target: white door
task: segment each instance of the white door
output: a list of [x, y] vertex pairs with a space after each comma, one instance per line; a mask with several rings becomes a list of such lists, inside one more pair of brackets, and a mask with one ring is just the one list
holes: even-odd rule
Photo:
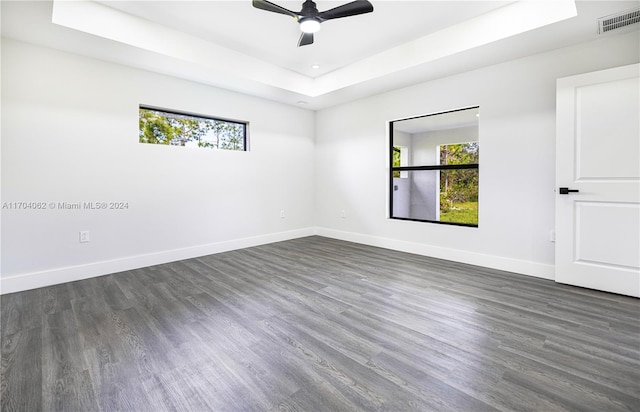
[[633, 296], [640, 297], [640, 85], [639, 80], [640, 64], [627, 66], [559, 79], [557, 83], [556, 178], [556, 282]]

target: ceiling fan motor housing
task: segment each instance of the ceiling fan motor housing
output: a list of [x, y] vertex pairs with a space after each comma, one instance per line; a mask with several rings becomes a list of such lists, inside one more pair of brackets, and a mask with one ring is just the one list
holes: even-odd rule
[[290, 16], [300, 23], [300, 28], [303, 33], [297, 45], [302, 46], [312, 44], [314, 39], [312, 34], [320, 30], [320, 23], [328, 20], [352, 16], [372, 12], [373, 8], [372, 4], [367, 0], [357, 0], [334, 8], [323, 12], [319, 12], [315, 3], [313, 0], [305, 0], [302, 5], [301, 12], [294, 12], [267, 0], [253, 0], [253, 6], [259, 9]]
[[309, 18], [316, 18], [319, 14], [317, 7], [314, 1], [310, 0], [307, 0], [303, 3], [302, 8], [300, 14], [302, 16], [299, 20], [301, 21], [305, 20]]

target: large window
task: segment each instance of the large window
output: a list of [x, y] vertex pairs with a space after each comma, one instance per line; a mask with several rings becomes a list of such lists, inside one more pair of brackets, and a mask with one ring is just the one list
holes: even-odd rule
[[247, 123], [220, 119], [159, 109], [150, 107], [139, 106], [139, 142], [165, 145], [243, 151], [247, 150]]
[[390, 125], [390, 216], [394, 219], [409, 220], [478, 227], [479, 174], [478, 107], [463, 109], [392, 121]]

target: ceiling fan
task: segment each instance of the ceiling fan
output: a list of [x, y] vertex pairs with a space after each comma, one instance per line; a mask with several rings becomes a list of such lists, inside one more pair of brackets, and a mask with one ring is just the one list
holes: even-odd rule
[[300, 27], [302, 34], [298, 43], [298, 47], [314, 43], [314, 33], [320, 30], [320, 23], [328, 20], [368, 13], [373, 11], [373, 6], [368, 0], [359, 0], [348, 3], [323, 12], [319, 12], [314, 1], [310, 0], [305, 0], [303, 4], [300, 12], [295, 12], [282, 7], [266, 0], [253, 0], [253, 7], [260, 9], [290, 16], [300, 23]]

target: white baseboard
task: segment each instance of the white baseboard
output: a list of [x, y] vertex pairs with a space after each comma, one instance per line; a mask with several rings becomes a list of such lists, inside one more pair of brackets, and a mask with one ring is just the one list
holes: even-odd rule
[[127, 257], [111, 260], [17, 275], [0, 279], [0, 294], [6, 294], [74, 281], [186, 259], [303, 237], [315, 235], [427, 256], [522, 274], [552, 280], [554, 279], [555, 267], [551, 265], [470, 252], [399, 240], [372, 236], [323, 228], [305, 228], [295, 230], [190, 247], [149, 254]]
[[479, 266], [521, 274], [551, 280], [555, 279], [555, 266], [551, 265], [472, 252], [418, 243], [341, 231], [324, 228], [316, 228], [316, 234], [321, 236], [405, 252]]
[[234, 250], [292, 239], [314, 235], [315, 227], [295, 230], [202, 245], [148, 254], [120, 258], [112, 260], [54, 269], [37, 272], [21, 274], [0, 279], [0, 294], [5, 294], [90, 278], [104, 275], [186, 259]]

